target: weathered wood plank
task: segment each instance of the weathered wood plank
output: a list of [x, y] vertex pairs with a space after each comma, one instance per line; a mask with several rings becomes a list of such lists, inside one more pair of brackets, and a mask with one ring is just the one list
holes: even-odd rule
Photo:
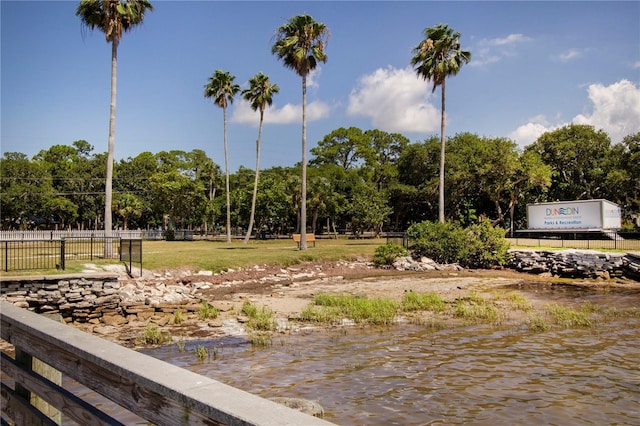
[[2, 382], [0, 391], [3, 410], [16, 426], [57, 426], [57, 424], [33, 407], [23, 398], [18, 395], [11, 389]]
[[158, 425], [174, 425], [178, 424], [201, 425], [227, 424], [232, 425], [329, 425], [326, 421], [305, 414], [189, 371], [82, 332], [72, 327], [55, 322], [2, 301], [0, 305], [0, 330], [2, 338], [18, 347], [27, 348], [33, 355], [125, 408]]
[[79, 424], [103, 425], [106, 426], [123, 424], [56, 384], [37, 374], [22, 369], [16, 362], [6, 354], [1, 354], [2, 363], [1, 367], [3, 372], [11, 377], [32, 393], [37, 395], [51, 405], [57, 408], [64, 414]]

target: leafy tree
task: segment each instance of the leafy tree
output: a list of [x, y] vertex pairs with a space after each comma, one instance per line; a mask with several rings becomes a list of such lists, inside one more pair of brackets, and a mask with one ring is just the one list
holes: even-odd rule
[[224, 139], [225, 171], [226, 207], [226, 217], [227, 221], [226, 226], [227, 243], [231, 243], [231, 222], [230, 199], [229, 176], [228, 158], [227, 137], [227, 106], [233, 102], [234, 97], [240, 90], [240, 86], [234, 83], [235, 76], [233, 76], [228, 72], [220, 70], [216, 70], [210, 78], [208, 83], [205, 87], [204, 96], [212, 99], [215, 104], [223, 109]]
[[[255, 218], [258, 229], [266, 228], [272, 234], [286, 234], [291, 222], [291, 214], [296, 211], [293, 199], [288, 185], [290, 176], [296, 179], [300, 179], [294, 173], [294, 169], [273, 168], [265, 171], [259, 183], [259, 188], [257, 200], [256, 216]], [[295, 191], [294, 194], [299, 194], [299, 191]]]
[[127, 231], [129, 222], [131, 218], [137, 218], [141, 217], [144, 211], [144, 204], [140, 198], [133, 194], [126, 193], [124, 194], [117, 194], [114, 198], [114, 209], [123, 219], [123, 229]]
[[273, 99], [273, 95], [279, 92], [279, 86], [271, 83], [268, 76], [262, 73], [259, 73], [249, 80], [250, 87], [242, 92], [244, 99], [248, 101], [254, 111], [259, 111], [260, 115], [260, 119], [258, 133], [258, 137], [256, 143], [256, 158], [255, 177], [249, 223], [247, 232], [243, 244], [247, 244], [251, 235], [254, 222], [259, 176], [260, 143], [261, 142], [264, 114], [267, 105], [271, 106]]
[[[148, 0], [81, 0], [76, 11], [76, 16], [79, 16], [84, 26], [92, 30], [97, 28], [105, 34], [106, 41], [111, 44], [111, 92], [108, 149], [106, 171], [104, 220], [105, 230], [105, 235], [110, 237], [112, 228], [112, 190], [115, 128], [116, 104], [117, 62], [117, 51], [123, 32], [129, 31], [136, 26], [142, 23], [146, 12], [154, 9]], [[104, 245], [106, 250], [109, 245]]]
[[621, 205], [623, 212], [623, 217], [627, 219], [638, 218], [640, 215], [640, 132], [626, 136], [621, 143], [615, 144], [612, 148], [607, 158], [607, 175], [605, 179], [606, 192], [608, 199]]
[[403, 151], [398, 159], [398, 184], [391, 190], [390, 194], [398, 202], [394, 202], [396, 219], [396, 229], [424, 220], [435, 220], [438, 216], [438, 206], [432, 200], [438, 200], [438, 172], [439, 140], [435, 135], [422, 143], [409, 144]]
[[[75, 205], [73, 215], [64, 215], [68, 219], [78, 220], [79, 229], [90, 225], [93, 221], [97, 227], [96, 219], [101, 217], [99, 203], [104, 192], [103, 181], [105, 163], [104, 158], [91, 155], [93, 148], [86, 140], [74, 141], [73, 146], [61, 145], [53, 145], [49, 149], [40, 151], [34, 158], [48, 168], [53, 180], [53, 186], [58, 195], [65, 198]], [[56, 210], [69, 211], [66, 203], [55, 203]], [[67, 221], [67, 225], [73, 224]]]
[[67, 198], [61, 197], [51, 197], [45, 204], [44, 209], [51, 215], [50, 217], [55, 219], [61, 230], [64, 229], [74, 221], [75, 221], [78, 215], [78, 206]]
[[462, 50], [459, 39], [461, 35], [443, 23], [433, 27], [429, 27], [424, 30], [425, 39], [414, 48], [414, 55], [411, 62], [419, 76], [426, 80], [431, 80], [433, 84], [432, 92], [441, 85], [441, 104], [440, 161], [439, 198], [439, 221], [444, 223], [445, 217], [444, 212], [445, 204], [444, 190], [445, 170], [445, 90], [447, 77], [456, 75], [464, 64], [469, 62], [471, 58], [470, 51]]
[[361, 184], [356, 187], [353, 194], [350, 211], [352, 215], [352, 230], [355, 235], [359, 235], [368, 230], [373, 230], [377, 236], [381, 233], [384, 224], [393, 210], [387, 205], [387, 197], [372, 184]]
[[535, 193], [545, 194], [551, 183], [552, 172], [550, 167], [543, 163], [539, 155], [532, 151], [525, 151], [519, 155], [519, 164], [513, 175], [507, 182], [504, 188], [507, 194], [509, 203], [509, 225], [510, 235], [513, 236], [515, 225], [515, 214], [516, 206], [522, 201], [527, 200], [531, 203], [540, 201]]
[[310, 161], [311, 165], [318, 166], [328, 164], [338, 165], [346, 170], [352, 169], [358, 166], [360, 162], [362, 153], [362, 147], [365, 143], [366, 138], [360, 128], [353, 127], [341, 128], [334, 130], [317, 143], [317, 146], [311, 149], [311, 153], [316, 157]]
[[158, 172], [152, 175], [149, 179], [149, 183], [154, 202], [154, 208], [163, 214], [163, 218], [167, 223], [164, 224], [165, 229], [181, 226], [185, 227], [195, 221], [193, 217], [197, 218], [197, 213], [203, 212], [206, 204], [205, 191], [202, 182], [193, 180], [176, 170], [166, 172]]
[[367, 174], [367, 181], [372, 182], [379, 191], [393, 182], [397, 180], [398, 173], [397, 168], [397, 163], [401, 153], [409, 145], [409, 140], [405, 137], [397, 133], [388, 133], [376, 129], [365, 131], [365, 143], [360, 150], [360, 156], [364, 159], [365, 163], [364, 168]]
[[115, 173], [114, 187], [116, 191], [125, 194], [133, 194], [143, 203], [142, 215], [138, 218], [134, 216], [130, 216], [128, 225], [132, 227], [135, 222], [140, 227], [156, 227], [162, 224], [162, 212], [156, 212], [153, 207], [154, 203], [153, 194], [149, 186], [149, 178], [155, 173], [159, 171], [159, 165], [155, 154], [146, 151], [139, 154], [135, 157], [120, 161], [115, 169]]
[[318, 62], [326, 62], [327, 58], [325, 50], [329, 36], [329, 29], [322, 23], [316, 22], [310, 15], [299, 15], [291, 18], [288, 22], [277, 29], [275, 37], [275, 42], [272, 48], [272, 53], [282, 60], [285, 66], [295, 71], [302, 79], [302, 143], [301, 180], [300, 227], [301, 241], [299, 246], [301, 250], [307, 250], [306, 235], [306, 184], [307, 162], [306, 157], [307, 153], [306, 140], [306, 97], [307, 75], [316, 68]]
[[30, 219], [49, 217], [44, 207], [48, 200], [54, 197], [54, 193], [51, 176], [46, 166], [38, 161], [28, 159], [24, 154], [13, 152], [6, 152], [0, 162], [0, 202], [2, 209], [1, 221], [3, 229], [27, 229]]
[[596, 131], [592, 126], [571, 124], [550, 132], [545, 133], [525, 149], [537, 153], [545, 164], [552, 168], [553, 178], [548, 194], [548, 199], [554, 201], [602, 198], [608, 198], [605, 189], [605, 182], [608, 171], [607, 159], [611, 148], [610, 139], [604, 131]]

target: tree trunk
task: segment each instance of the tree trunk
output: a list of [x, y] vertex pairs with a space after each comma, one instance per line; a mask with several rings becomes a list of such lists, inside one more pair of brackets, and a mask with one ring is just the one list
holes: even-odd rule
[[302, 78], [302, 90], [303, 94], [302, 109], [302, 158], [301, 165], [302, 169], [301, 178], [301, 197], [300, 220], [300, 250], [307, 250], [306, 233], [306, 220], [307, 216], [306, 205], [306, 190], [307, 184], [306, 179], [307, 171], [306, 148], [306, 74]]
[[257, 196], [258, 185], [259, 179], [259, 169], [260, 147], [262, 131], [264, 111], [261, 108], [260, 113], [260, 122], [259, 127], [258, 138], [256, 142], [256, 163], [254, 184], [252, 202], [249, 223], [247, 233], [243, 242], [247, 244], [250, 238], [252, 232], [255, 216], [255, 212]]
[[439, 182], [439, 221], [443, 223], [445, 220], [444, 208], [445, 198], [445, 190], [444, 186], [445, 174], [445, 121], [446, 117], [445, 110], [445, 86], [446, 78], [442, 80], [441, 91], [441, 142], [440, 159]]
[[229, 171], [228, 162], [227, 134], [227, 126], [226, 107], [224, 107], [223, 110], [224, 139], [224, 145], [225, 167], [225, 177], [226, 199], [226, 239], [227, 243], [231, 243], [231, 226], [230, 199]]
[[110, 111], [108, 145], [105, 188], [105, 201], [104, 228], [105, 238], [104, 254], [105, 258], [111, 258], [112, 252], [112, 246], [110, 238], [112, 234], [112, 212], [111, 208], [112, 202], [112, 189], [113, 171], [114, 149], [116, 109], [117, 81], [117, 54], [118, 40], [113, 40], [112, 45], [111, 72], [111, 88]]

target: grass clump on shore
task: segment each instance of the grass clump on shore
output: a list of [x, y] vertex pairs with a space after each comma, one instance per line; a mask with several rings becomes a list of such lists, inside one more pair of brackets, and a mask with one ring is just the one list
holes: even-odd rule
[[259, 308], [250, 302], [244, 302], [241, 311], [245, 315], [249, 318], [245, 325], [249, 328], [258, 331], [272, 331], [276, 329], [276, 324], [273, 312], [270, 308], [263, 306]]
[[141, 339], [144, 344], [151, 345], [157, 345], [167, 341], [171, 340], [171, 336], [169, 334], [163, 335], [157, 325], [149, 322], [145, 328], [142, 335]]
[[419, 293], [412, 291], [410, 291], [404, 294], [401, 304], [402, 306], [402, 310], [406, 312], [417, 311], [432, 311], [436, 313], [444, 312], [447, 306], [442, 297], [436, 292]]
[[194, 352], [197, 358], [202, 361], [209, 357], [209, 353], [207, 348], [204, 346], [200, 346], [199, 344], [194, 350]]
[[568, 307], [554, 303], [553, 303], [546, 306], [545, 310], [550, 316], [553, 323], [559, 325], [567, 327], [591, 327], [593, 324], [592, 320], [590, 316], [597, 310], [597, 306], [590, 303], [585, 303], [578, 309]]
[[201, 307], [200, 308], [198, 312], [198, 316], [200, 320], [213, 319], [217, 318], [219, 314], [219, 310], [217, 309], [206, 301], [202, 301]]
[[315, 296], [313, 303], [306, 308], [302, 313], [302, 319], [307, 321], [337, 323], [345, 319], [351, 320], [358, 324], [384, 325], [388, 325], [392, 323], [396, 316], [400, 307], [398, 303], [389, 298], [371, 298], [349, 295], [335, 295], [322, 293]]
[[495, 324], [500, 322], [501, 318], [500, 312], [496, 307], [493, 301], [484, 298], [476, 293], [471, 293], [469, 297], [456, 299], [453, 308], [453, 316], [472, 323], [482, 323], [487, 322]]

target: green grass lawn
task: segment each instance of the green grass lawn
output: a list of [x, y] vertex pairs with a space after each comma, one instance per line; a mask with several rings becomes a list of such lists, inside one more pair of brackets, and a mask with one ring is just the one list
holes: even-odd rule
[[[364, 257], [370, 258], [378, 246], [386, 243], [386, 239], [322, 239], [317, 241], [315, 248], [311, 242], [306, 252], [299, 250], [293, 239], [280, 239], [282, 240], [250, 241], [246, 246], [240, 241], [227, 242], [206, 240], [194, 241], [142, 241], [142, 265], [144, 269], [155, 270], [182, 268], [194, 270], [210, 270], [216, 272], [224, 270], [257, 265], [280, 265], [287, 266], [307, 261], [324, 261], [351, 260]], [[88, 261], [67, 261], [65, 274], [81, 271]], [[93, 261], [99, 265], [119, 263], [114, 261]], [[140, 264], [133, 263], [134, 268]]]

